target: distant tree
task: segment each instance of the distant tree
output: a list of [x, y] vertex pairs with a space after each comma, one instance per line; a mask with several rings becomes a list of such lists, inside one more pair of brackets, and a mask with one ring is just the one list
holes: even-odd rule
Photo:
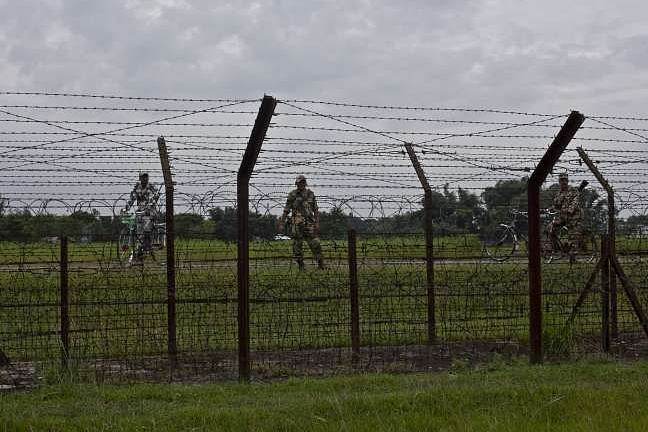
[[330, 212], [322, 211], [320, 213], [320, 236], [324, 239], [343, 239], [347, 237], [348, 223], [348, 219], [340, 207], [333, 207]]
[[179, 238], [193, 238], [200, 237], [202, 233], [202, 226], [205, 219], [200, 215], [192, 213], [180, 213], [174, 215], [174, 226], [175, 236]]
[[[236, 241], [238, 237], [238, 221], [236, 208], [230, 207], [223, 208], [217, 207], [208, 211], [210, 220], [214, 225], [214, 235], [219, 239], [229, 241]], [[276, 233], [277, 217], [270, 214], [263, 215], [257, 212], [250, 212], [249, 217], [249, 231], [252, 237], [264, 239], [272, 239]]]
[[624, 220], [620, 221], [619, 226], [623, 233], [628, 234], [633, 234], [644, 235], [648, 233], [648, 215], [633, 215]]
[[480, 205], [480, 201], [478, 196], [459, 187], [457, 194], [458, 198], [455, 223], [457, 228], [465, 232], [473, 232], [476, 228], [473, 222], [474, 218], [480, 216], [482, 212], [482, 208]]
[[219, 239], [229, 241], [235, 241], [237, 238], [237, 213], [235, 208], [231, 207], [225, 207], [224, 209], [217, 207], [208, 211], [210, 219], [215, 224], [214, 235]]
[[518, 180], [498, 180], [494, 186], [485, 188], [481, 196], [486, 207], [489, 212], [495, 212], [499, 209], [508, 209], [512, 207], [523, 210], [527, 210], [527, 201], [526, 196], [528, 177]]
[[276, 216], [268, 213], [263, 215], [257, 212], [252, 212], [249, 217], [250, 231], [254, 237], [266, 240], [272, 239], [276, 234], [278, 221]]
[[1, 195], [0, 196], [0, 217], [4, 216], [8, 204], [8, 200]]

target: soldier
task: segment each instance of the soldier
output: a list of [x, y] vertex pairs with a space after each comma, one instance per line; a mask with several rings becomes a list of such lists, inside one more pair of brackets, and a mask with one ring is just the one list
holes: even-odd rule
[[[569, 237], [568, 251], [572, 251], [575, 247], [580, 250], [583, 248], [583, 231], [582, 227], [583, 215], [580, 189], [570, 186], [568, 176], [565, 172], [559, 175], [559, 184], [560, 188], [554, 197], [553, 202], [553, 208], [557, 213], [548, 228], [549, 234], [552, 244], [556, 244], [558, 233], [561, 227], [564, 226], [568, 227]], [[583, 187], [588, 183], [584, 182]]]
[[158, 216], [157, 211], [157, 204], [159, 197], [159, 193], [152, 183], [149, 182], [149, 177], [148, 173], [140, 173], [138, 181], [131, 192], [130, 197], [125, 207], [121, 212], [127, 212], [135, 203], [137, 204], [136, 217], [136, 226], [137, 246], [133, 257], [133, 261], [138, 262], [142, 262], [144, 253], [151, 250], [151, 244], [153, 228]]
[[283, 232], [288, 215], [292, 212], [292, 223], [291, 236], [293, 239], [293, 254], [300, 270], [304, 270], [305, 268], [303, 257], [303, 240], [306, 240], [311, 250], [317, 261], [319, 270], [325, 268], [319, 236], [319, 212], [314, 193], [308, 188], [305, 176], [299, 174], [294, 182], [297, 188], [291, 191], [288, 195], [285, 207], [282, 215], [279, 219], [278, 230]]

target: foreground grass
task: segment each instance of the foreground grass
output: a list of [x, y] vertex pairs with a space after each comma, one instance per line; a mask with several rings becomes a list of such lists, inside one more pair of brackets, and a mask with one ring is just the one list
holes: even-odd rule
[[314, 380], [302, 379], [266, 384], [158, 385], [102, 386], [75, 384], [50, 385], [31, 392], [0, 395], [0, 431], [43, 430], [107, 430], [114, 431], [137, 430], [254, 430], [265, 431], [288, 430], [301, 431], [350, 430], [354, 431], [397, 430], [598, 431], [642, 431], [648, 428], [648, 362], [622, 363], [602, 361], [532, 367], [524, 364], [510, 365], [496, 364], [477, 370], [459, 366], [448, 373], [407, 375], [371, 375]]

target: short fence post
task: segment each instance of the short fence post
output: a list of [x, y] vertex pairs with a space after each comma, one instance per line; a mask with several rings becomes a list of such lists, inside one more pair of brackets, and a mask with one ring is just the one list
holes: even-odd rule
[[610, 246], [610, 237], [605, 234], [601, 236], [601, 259], [603, 260], [601, 270], [601, 316], [602, 320], [601, 335], [601, 346], [603, 352], [609, 352], [610, 348], [610, 300], [609, 296], [610, 284], [610, 264], [609, 260]]
[[349, 228], [348, 233], [348, 261], [349, 275], [350, 297], [351, 319], [351, 334], [352, 356], [352, 362], [355, 367], [358, 364], [360, 356], [360, 335], [359, 300], [358, 283], [356, 245], [356, 233], [353, 228]]
[[[616, 256], [616, 214], [614, 193], [611, 187], [608, 187], [608, 256]], [[609, 290], [610, 300], [610, 332], [612, 337], [617, 338], [618, 336], [618, 323], [617, 300], [617, 277], [615, 272], [611, 272], [610, 277], [610, 285]], [[608, 258], [608, 267], [610, 267], [609, 260]]]
[[167, 290], [167, 333], [168, 337], [167, 346], [168, 355], [172, 366], [176, 366], [177, 360], [176, 299], [175, 272], [174, 227], [174, 188], [166, 143], [164, 138], [160, 136], [157, 140], [159, 153], [165, 186], [165, 220], [166, 254]]
[[60, 240], [60, 329], [61, 351], [61, 364], [63, 368], [67, 369], [69, 365], [69, 331], [70, 327], [69, 314], [69, 283], [68, 260], [68, 238], [64, 235]]
[[431, 189], [428, 187], [425, 191], [424, 199], [425, 215], [425, 229], [426, 273], [428, 330], [428, 344], [433, 344], [437, 342], [436, 325], [435, 302], [435, 288], [434, 265], [433, 231], [432, 208], [432, 198]]

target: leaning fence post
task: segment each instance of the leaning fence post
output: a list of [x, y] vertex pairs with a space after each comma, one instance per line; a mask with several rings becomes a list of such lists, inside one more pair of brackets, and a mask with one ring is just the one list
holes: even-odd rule
[[427, 302], [428, 334], [428, 344], [432, 344], [436, 343], [435, 295], [434, 266], [433, 231], [432, 204], [432, 195], [431, 188], [414, 150], [411, 143], [407, 143], [404, 145], [421, 184], [424, 190], [424, 220], [426, 263], [426, 280]]
[[557, 162], [565, 149], [585, 119], [583, 115], [576, 111], [572, 111], [565, 123], [549, 147], [529, 179], [527, 186], [529, 225], [528, 257], [529, 273], [529, 307], [530, 363], [539, 363], [543, 362], [542, 345], [542, 297], [541, 264], [540, 211], [540, 189], [550, 171]]
[[276, 101], [273, 97], [265, 95], [263, 99], [244, 154], [237, 176], [237, 209], [238, 231], [237, 263], [238, 289], [238, 332], [239, 380], [247, 382], [250, 377], [250, 340], [249, 317], [249, 227], [248, 223], [249, 211], [249, 182], [276, 105]]
[[177, 361], [177, 332], [176, 309], [175, 262], [174, 237], [174, 188], [172, 176], [166, 144], [164, 137], [160, 136], [157, 140], [158, 147], [161, 164], [165, 186], [165, 220], [166, 254], [167, 292], [167, 325], [168, 337], [167, 350], [171, 365], [175, 366]]
[[356, 246], [356, 231], [352, 228], [348, 228], [348, 259], [349, 275], [350, 297], [351, 319], [351, 334], [352, 356], [352, 362], [355, 367], [359, 361], [360, 353], [360, 348], [359, 299], [358, 282]]
[[68, 239], [65, 235], [60, 238], [60, 329], [61, 351], [61, 361], [62, 367], [67, 369], [69, 365], [69, 331], [70, 327], [69, 314], [69, 283], [68, 260]]
[[[607, 232], [609, 245], [608, 254], [616, 257], [616, 212], [615, 205], [614, 190], [600, 172], [594, 163], [589, 157], [582, 147], [577, 147], [577, 151], [582, 160], [588, 167], [595, 177], [606, 191], [607, 195], [608, 218], [607, 223]], [[610, 301], [610, 317], [611, 321], [610, 326], [611, 335], [615, 338], [618, 336], [617, 297], [616, 274], [612, 271], [611, 276], [609, 289]]]

